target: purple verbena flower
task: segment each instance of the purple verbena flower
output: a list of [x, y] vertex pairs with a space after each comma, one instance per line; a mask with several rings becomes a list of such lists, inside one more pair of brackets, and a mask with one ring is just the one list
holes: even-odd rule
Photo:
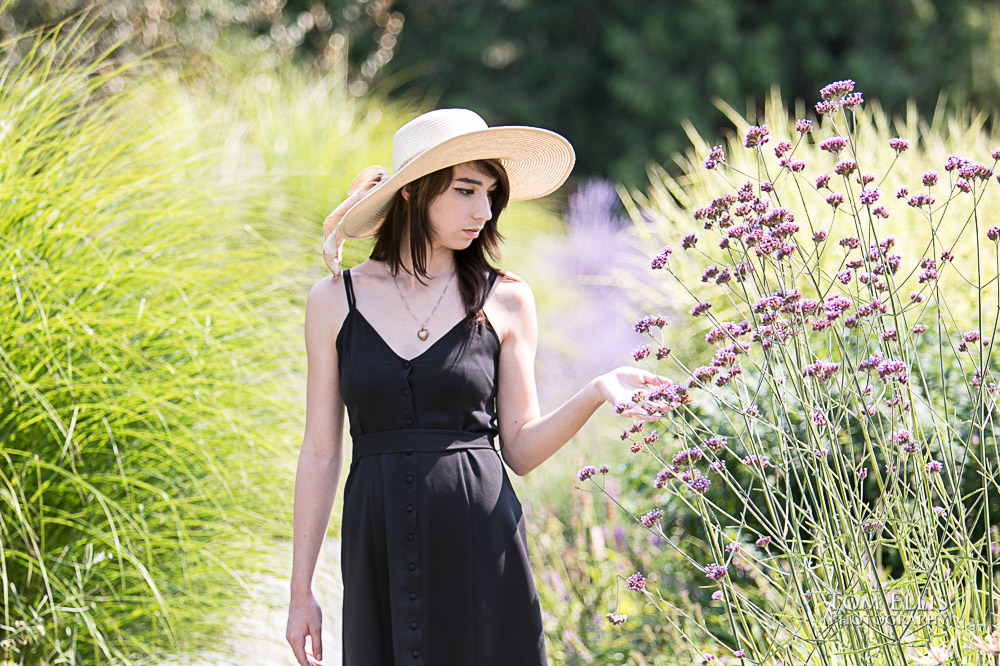
[[837, 163], [834, 168], [835, 173], [842, 176], [848, 176], [857, 170], [857, 163], [853, 160], [847, 159], [849, 160], [843, 160]]
[[712, 563], [705, 566], [705, 575], [710, 579], [718, 581], [725, 577], [727, 572], [727, 567], [714, 563]]
[[662, 516], [662, 510], [657, 508], [648, 512], [641, 517], [640, 520], [644, 526], [651, 529]]
[[744, 139], [744, 146], [748, 148], [756, 147], [767, 143], [769, 139], [769, 131], [766, 125], [760, 126], [750, 126], [747, 130]]
[[943, 465], [940, 461], [932, 460], [925, 464], [925, 469], [927, 473], [941, 473], [943, 469]]
[[1000, 225], [994, 225], [989, 228], [986, 233], [988, 239], [996, 242], [1000, 241]]
[[712, 307], [712, 304], [708, 302], [700, 302], [692, 307], [689, 313], [692, 316], [696, 317], [701, 315], [707, 311]]
[[873, 216], [878, 217], [884, 219], [888, 219], [889, 215], [889, 210], [884, 206], [876, 206], [872, 211]]
[[780, 158], [789, 152], [792, 148], [792, 144], [788, 141], [783, 140], [779, 142], [775, 149], [774, 148], [776, 157]]
[[909, 141], [902, 138], [896, 137], [889, 140], [890, 147], [898, 153], [901, 153], [909, 149], [910, 145]]
[[625, 623], [627, 619], [627, 615], [623, 615], [616, 612], [609, 612], [605, 616], [611, 624], [615, 626], [619, 626]]
[[935, 199], [933, 196], [920, 193], [909, 198], [907, 202], [909, 206], [917, 208], [924, 206], [930, 206], [935, 203]]
[[811, 133], [813, 129], [813, 124], [811, 120], [805, 119], [799, 119], [796, 123], [796, 131], [801, 134]]
[[933, 171], [926, 171], [922, 176], [922, 183], [926, 186], [933, 186], [937, 184], [939, 177], [937, 173]]
[[769, 545], [772, 539], [770, 536], [761, 536], [756, 540], [755, 544], [759, 547], [767, 548]]
[[721, 590], [717, 590], [712, 593], [711, 597], [713, 601], [718, 601], [724, 598], [724, 594]]
[[847, 145], [847, 139], [841, 136], [833, 136], [822, 141], [818, 144], [821, 149], [834, 154], [839, 154]]
[[880, 194], [878, 188], [873, 188], [869, 189], [863, 189], [860, 193], [859, 198], [862, 204], [867, 205], [871, 205], [878, 201]]
[[665, 266], [669, 257], [672, 252], [672, 248], [668, 247], [664, 247], [653, 259], [651, 263], [651, 269], [660, 269]]
[[841, 97], [850, 93], [854, 90], [855, 82], [849, 78], [848, 80], [834, 81], [821, 89], [820, 93], [822, 100], [829, 100]]
[[901, 199], [909, 197], [909, 190], [906, 186], [902, 186], [897, 189], [896, 194], [896, 198]]
[[637, 572], [627, 578], [627, 586], [629, 590], [636, 591], [641, 591], [645, 590], [646, 580], [644, 576], [641, 573]]
[[762, 469], [770, 466], [767, 456], [753, 454], [748, 456], [743, 459], [743, 463], [748, 466], [757, 465], [761, 467]]
[[836, 208], [844, 202], [845, 198], [843, 194], [837, 193], [832, 193], [826, 197], [826, 202], [834, 208]]
[[815, 243], [819, 243], [825, 241], [828, 235], [825, 230], [818, 230], [812, 234], [812, 239]]
[[594, 476], [597, 471], [595, 467], [589, 465], [585, 466], [579, 470], [578, 477], [580, 481], [584, 481]]
[[668, 320], [663, 315], [657, 315], [655, 316], [645, 316], [635, 323], [634, 330], [638, 333], [644, 333], [655, 327], [661, 328], [669, 324]]
[[711, 480], [706, 476], [698, 476], [687, 484], [695, 491], [702, 494], [705, 494], [711, 485]]
[[605, 464], [603, 464], [598, 467], [598, 472], [602, 474], [606, 474], [610, 471], [610, 467]]
[[649, 356], [650, 352], [650, 348], [647, 344], [636, 348], [632, 353], [633, 357], [635, 361], [639, 361]]

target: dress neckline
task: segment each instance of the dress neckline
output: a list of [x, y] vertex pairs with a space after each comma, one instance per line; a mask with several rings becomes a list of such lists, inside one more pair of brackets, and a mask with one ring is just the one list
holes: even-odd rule
[[[441, 342], [455, 331], [468, 320], [468, 316], [464, 317], [448, 329], [443, 335], [438, 338], [425, 349], [414, 357], [408, 358], [404, 357], [397, 353], [357, 307], [356, 306], [350, 311], [359, 317], [372, 332], [384, 347], [399, 360], [411, 363], [418, 360], [432, 350]], [[487, 318], [488, 325], [492, 330], [492, 326]]]

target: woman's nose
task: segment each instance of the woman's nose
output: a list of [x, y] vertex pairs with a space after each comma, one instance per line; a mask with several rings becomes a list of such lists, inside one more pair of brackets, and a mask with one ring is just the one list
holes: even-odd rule
[[492, 215], [490, 201], [490, 196], [487, 194], [477, 198], [477, 204], [474, 213], [474, 218], [485, 222], [491, 219]]

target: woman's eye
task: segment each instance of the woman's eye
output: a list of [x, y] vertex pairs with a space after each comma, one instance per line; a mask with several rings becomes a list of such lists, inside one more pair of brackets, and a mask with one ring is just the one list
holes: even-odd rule
[[455, 188], [455, 190], [464, 196], [469, 196], [473, 194], [473, 190], [469, 189], [459, 188]]

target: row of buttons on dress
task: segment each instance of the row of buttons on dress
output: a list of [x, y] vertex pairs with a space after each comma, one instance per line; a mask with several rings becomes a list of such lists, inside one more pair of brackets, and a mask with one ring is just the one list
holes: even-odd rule
[[[409, 572], [415, 573], [418, 568], [416, 561], [419, 552], [416, 543], [416, 524], [415, 505], [412, 501], [404, 506], [407, 514], [406, 522], [408, 529], [406, 536], [408, 544], [405, 550], [409, 555], [411, 561], [406, 565]], [[406, 485], [405, 493], [411, 501], [416, 499], [416, 491], [414, 471], [412, 467], [412, 462], [409, 462], [404, 478]], [[415, 585], [419, 579], [412, 574], [409, 578], [411, 585], [411, 589], [408, 595], [411, 602], [417, 602], [418, 595]], [[414, 619], [409, 624], [410, 629], [415, 632], [420, 624]], [[421, 650], [414, 648], [411, 653], [413, 659], [419, 659]], [[413, 461], [412, 452], [405, 452], [405, 456], [408, 461]], [[412, 419], [407, 418], [405, 422], [408, 426], [412, 425]], [[409, 395], [409, 389], [404, 389], [404, 395]], [[419, 607], [417, 603], [416, 613], [419, 617]], [[409, 362], [404, 362], [404, 367], [409, 367]], [[419, 641], [419, 635], [415, 638]]]
[[[415, 420], [412, 413], [408, 413], [404, 419], [403, 423], [405, 427], [413, 427], [415, 424]], [[405, 379], [408, 385], [402, 389], [402, 395], [409, 398], [412, 393], [409, 387], [409, 372], [407, 372]], [[402, 361], [402, 367], [408, 371], [409, 371], [413, 364], [409, 361]]]

